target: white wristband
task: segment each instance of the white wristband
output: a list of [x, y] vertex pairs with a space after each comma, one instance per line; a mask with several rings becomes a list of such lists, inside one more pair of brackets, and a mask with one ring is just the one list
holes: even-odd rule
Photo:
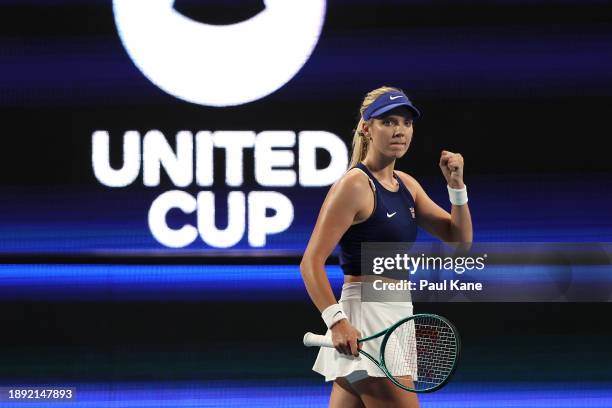
[[322, 318], [329, 329], [336, 323], [340, 320], [348, 318], [347, 317], [339, 304], [335, 303], [326, 308], [322, 313]]
[[454, 189], [447, 185], [448, 192], [449, 194], [449, 198], [450, 202], [454, 205], [460, 206], [465, 204], [468, 202], [467, 189], [465, 185], [462, 189]]

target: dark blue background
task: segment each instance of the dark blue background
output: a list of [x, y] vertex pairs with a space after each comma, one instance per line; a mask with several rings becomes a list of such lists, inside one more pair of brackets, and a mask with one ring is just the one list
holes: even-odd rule
[[[66, 253], [167, 250], [152, 238], [145, 220], [152, 199], [172, 187], [164, 175], [160, 188], [143, 188], [141, 179], [126, 189], [104, 188], [95, 180], [90, 160], [92, 131], [99, 129], [111, 130], [113, 157], [120, 158], [119, 141], [124, 131], [160, 129], [172, 143], [177, 130], [329, 130], [340, 136], [350, 145], [360, 100], [367, 91], [386, 83], [404, 88], [425, 114], [415, 126], [415, 138], [409, 152], [396, 166], [416, 177], [441, 206], [449, 207], [437, 162], [442, 148], [462, 153], [466, 159], [465, 179], [469, 188], [476, 240], [610, 241], [611, 171], [606, 148], [612, 129], [608, 97], [612, 89], [612, 28], [608, 1], [399, 2], [329, 2], [321, 38], [306, 66], [284, 87], [260, 101], [232, 108], [209, 108], [180, 101], [156, 88], [133, 66], [116, 33], [110, 1], [17, 2], [3, 2], [0, 20], [0, 109], [5, 155], [0, 174], [0, 252]], [[326, 189], [279, 189], [294, 202], [296, 219], [288, 231], [269, 238], [268, 250], [303, 251]], [[178, 1], [175, 7], [195, 19], [220, 23], [248, 16], [261, 2], [190, 1]], [[224, 203], [223, 155], [219, 155], [214, 189]], [[244, 190], [260, 189], [248, 173]], [[199, 239], [186, 250], [209, 250]], [[218, 206], [218, 221], [222, 226], [225, 205]], [[242, 241], [234, 249], [249, 250], [248, 244]], [[197, 186], [187, 189], [196, 195]]]
[[[173, 186], [162, 176], [162, 187], [151, 189], [136, 185], [120, 190], [99, 186], [91, 167], [91, 133], [99, 128], [111, 131], [114, 160], [122, 156], [117, 142], [124, 131], [159, 129], [172, 140], [177, 130], [329, 130], [350, 144], [360, 102], [366, 92], [384, 84], [403, 88], [423, 112], [410, 151], [396, 166], [413, 175], [442, 207], [449, 208], [444, 182], [437, 165], [442, 148], [463, 153], [466, 161], [465, 180], [468, 187], [476, 241], [578, 242], [611, 241], [612, 175], [608, 148], [612, 127], [612, 3], [603, 0], [471, 1], [330, 0], [320, 41], [305, 66], [287, 85], [262, 100], [233, 108], [211, 108], [182, 102], [156, 88], [133, 66], [116, 33], [110, 0], [4, 0], [0, 2], [0, 125], [3, 155], [0, 161], [0, 312], [0, 384], [72, 385], [81, 390], [81, 402], [69, 406], [203, 406], [325, 406], [330, 387], [310, 371], [315, 353], [300, 346], [304, 330], [322, 331], [324, 325], [302, 289], [297, 265], [327, 189], [278, 189], [294, 201], [296, 218], [289, 231], [270, 238], [268, 248], [254, 252], [243, 242], [221, 257], [198, 241], [184, 250], [167, 250], [152, 239], [145, 220], [152, 199]], [[423, 398], [423, 407], [612, 407], [610, 303], [416, 304], [415, 311], [439, 313], [454, 321], [463, 336], [464, 352], [455, 378], [446, 389]], [[262, 2], [178, 0], [176, 7], [194, 19], [223, 24], [248, 17]], [[328, 268], [336, 292], [342, 279], [336, 266]], [[222, 200], [228, 189], [216, 180], [214, 190]], [[248, 174], [244, 191], [260, 189]], [[418, 240], [432, 240], [421, 231]]]

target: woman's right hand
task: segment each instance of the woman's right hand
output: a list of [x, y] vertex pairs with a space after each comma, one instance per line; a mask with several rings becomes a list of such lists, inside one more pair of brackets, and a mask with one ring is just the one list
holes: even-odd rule
[[359, 356], [358, 350], [361, 350], [361, 344], [356, 341], [362, 337], [359, 331], [353, 327], [347, 319], [342, 319], [331, 327], [333, 345], [338, 352], [347, 355]]

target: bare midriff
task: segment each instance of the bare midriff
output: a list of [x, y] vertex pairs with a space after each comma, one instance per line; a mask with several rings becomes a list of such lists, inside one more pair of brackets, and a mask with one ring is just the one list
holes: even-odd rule
[[366, 276], [348, 275], [344, 275], [344, 283], [365, 282], [363, 281], [369, 280], [373, 280], [373, 279], [391, 282], [393, 282], [397, 281], [397, 279], [381, 276], [371, 276], [373, 275]]

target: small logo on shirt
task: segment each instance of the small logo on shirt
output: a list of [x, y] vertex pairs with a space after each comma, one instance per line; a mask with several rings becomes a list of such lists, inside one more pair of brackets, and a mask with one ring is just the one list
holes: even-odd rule
[[415, 210], [414, 207], [410, 207], [410, 209], [411, 215], [413, 219], [416, 218], [415, 214]]
[[390, 214], [387, 212], [386, 214], [388, 218], [389, 218], [393, 217], [396, 213], [397, 212], [394, 212]]

